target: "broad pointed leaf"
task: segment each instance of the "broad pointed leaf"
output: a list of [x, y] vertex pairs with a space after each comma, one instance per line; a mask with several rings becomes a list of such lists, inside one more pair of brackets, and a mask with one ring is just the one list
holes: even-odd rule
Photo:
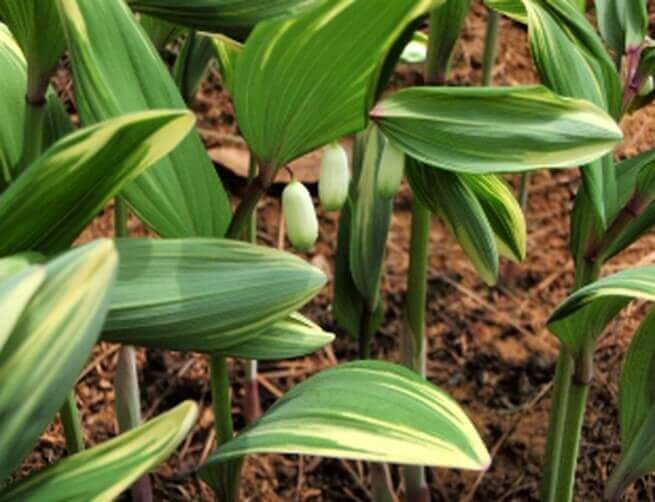
[[29, 65], [29, 70], [31, 77], [31, 86], [40, 87], [42, 80], [50, 75], [65, 50], [65, 40], [62, 30], [57, 9], [56, 0], [1, 0], [0, 5], [0, 14], [16, 39]]
[[527, 24], [527, 13], [522, 0], [484, 0], [485, 5], [491, 9], [498, 11], [510, 18], [522, 23]]
[[[123, 1], [113, 0], [98, 2], [94, 0], [58, 0], [71, 53], [78, 108], [83, 124], [90, 124], [131, 112], [160, 108], [185, 108], [185, 104], [159, 55]], [[125, 188], [122, 194], [137, 215], [150, 227], [164, 237], [222, 237], [231, 217], [229, 202], [198, 134], [194, 131], [170, 155]]]
[[3, 69], [0, 73], [0, 115], [6, 119], [0, 121], [0, 192], [13, 180], [15, 167], [21, 154], [23, 138], [23, 125], [25, 109], [25, 95], [27, 82], [25, 61], [20, 49], [5, 25], [0, 24], [0, 65]]
[[627, 217], [628, 221], [623, 225], [620, 232], [614, 236], [598, 259], [605, 261], [609, 259], [625, 249], [641, 237], [655, 225], [655, 191], [653, 185], [653, 176], [655, 176], [655, 150], [650, 150], [617, 165], [618, 207], [629, 206], [623, 210], [623, 214], [615, 217], [620, 218]]
[[622, 456], [609, 481], [608, 488], [615, 499], [628, 484], [642, 476], [655, 470], [655, 394], [652, 384], [655, 374], [655, 310], [652, 309], [637, 331], [630, 345], [624, 364], [619, 387], [619, 412], [621, 428]]
[[570, 167], [593, 160], [612, 150], [623, 136], [616, 123], [606, 113], [587, 102], [558, 96], [540, 86], [504, 88], [445, 88], [433, 87], [405, 89], [382, 101], [372, 112], [372, 116], [387, 137], [399, 148], [422, 162], [447, 170], [476, 174], [499, 172], [519, 172], [543, 168]]
[[218, 353], [228, 356], [247, 359], [264, 360], [280, 360], [298, 357], [311, 353], [331, 343], [334, 339], [334, 335], [324, 331], [317, 325], [298, 313], [294, 314], [263, 329], [259, 329], [253, 337], [248, 336], [246, 340]]
[[449, 467], [478, 470], [485, 470], [490, 462], [489, 454], [472, 424], [458, 405], [446, 394], [408, 369], [385, 362], [363, 361], [343, 365], [317, 374], [299, 385], [283, 396], [262, 418], [234, 439], [220, 447], [208, 460], [201, 472], [211, 468], [213, 463], [254, 453], [286, 453], [369, 460], [369, 461]]
[[323, 286], [326, 280], [323, 273], [291, 254], [235, 241], [203, 239], [165, 240], [130, 239], [116, 242], [121, 257], [119, 273], [102, 339], [113, 342], [177, 350], [207, 352], [224, 351], [257, 335], [258, 331], [287, 317], [314, 296]]
[[386, 55], [409, 23], [442, 0], [402, 0], [381, 3], [377, 0], [336, 0], [322, 3], [317, 7], [290, 19], [268, 21], [259, 25], [248, 39], [238, 63], [234, 86], [237, 117], [244, 136], [260, 162], [278, 168], [305, 153], [348, 134], [364, 129], [367, 123], [367, 113], [375, 94], [379, 74]]
[[90, 449], [66, 458], [0, 493], [0, 501], [21, 500], [47, 500], [53, 502], [69, 502], [106, 501], [114, 500], [143, 474], [156, 467], [172, 454], [194, 425], [197, 417], [197, 407], [194, 402], [186, 401], [175, 408], [115, 438]]
[[243, 45], [233, 39], [220, 35], [213, 35], [211, 38], [215, 51], [223, 83], [229, 93], [234, 93], [234, 81], [238, 57], [243, 49]]
[[84, 129], [59, 141], [38, 159], [0, 196], [0, 256], [28, 250], [52, 253], [66, 249], [84, 228], [120, 189], [167, 153], [187, 135], [194, 122], [193, 116], [189, 112], [175, 111], [144, 112], [119, 118]]
[[[11, 119], [0, 121], [0, 192], [16, 178], [16, 169], [23, 147], [23, 134], [25, 115], [25, 97], [27, 86], [27, 67], [21, 50], [8, 30], [5, 25], [0, 24], [0, 66], [3, 70], [0, 74], [0, 114]], [[43, 148], [47, 148], [57, 140], [72, 131], [72, 125], [69, 117], [54, 92], [50, 91], [47, 96], [44, 124]]]
[[378, 177], [385, 139], [376, 127], [371, 127], [365, 135], [363, 151], [353, 159], [354, 172], [349, 199], [351, 211], [349, 257], [350, 270], [353, 281], [369, 309], [375, 310], [379, 301], [379, 293], [393, 204], [393, 199], [381, 196], [378, 190]]
[[0, 277], [0, 319], [2, 319], [0, 326], [0, 352], [25, 308], [38, 288], [42, 283], [45, 277], [45, 272], [43, 268], [38, 266], [33, 266], [5, 277]]
[[498, 175], [477, 175], [461, 174], [460, 178], [471, 190], [476, 196], [496, 237], [496, 243], [500, 254], [516, 262], [520, 262], [525, 258], [527, 242], [527, 234], [525, 218], [520, 206], [508, 184]]
[[609, 322], [617, 315], [619, 311], [633, 299], [640, 299], [655, 301], [655, 266], [644, 266], [623, 271], [599, 280], [577, 291], [562, 303], [551, 316], [548, 322], [548, 327], [567, 347], [574, 356], [581, 349], [587, 337], [596, 338], [600, 335]]
[[434, 52], [429, 57], [432, 59], [430, 64], [435, 65], [438, 78], [441, 82], [445, 81], [448, 70], [453, 49], [463, 26], [470, 8], [471, 0], [446, 0], [443, 4], [432, 10], [430, 17], [430, 29], [433, 34], [434, 42], [431, 48]]
[[475, 193], [458, 174], [411, 161], [407, 163], [406, 173], [413, 193], [424, 206], [441, 218], [467, 255], [482, 278], [488, 284], [495, 284], [498, 273], [498, 253], [493, 230]]
[[[523, 0], [528, 14], [529, 39], [532, 55], [542, 80], [547, 86], [560, 95], [587, 100], [606, 111], [613, 117], [619, 117], [621, 102], [621, 86], [618, 74], [605, 48], [589, 22], [576, 6], [568, 0]], [[615, 202], [616, 194], [615, 177], [610, 155], [608, 159], [598, 160], [583, 169], [585, 189], [592, 210], [596, 213], [601, 225], [605, 224]]]
[[[354, 282], [351, 271], [350, 258], [350, 247], [352, 227], [352, 220], [351, 213], [352, 209], [350, 200], [347, 200], [341, 211], [339, 220], [337, 242], [337, 248], [335, 254], [335, 266], [333, 290], [333, 314], [337, 324], [355, 338], [360, 336], [362, 316], [366, 303]], [[378, 301], [371, 322], [371, 332], [376, 332], [384, 319], [384, 307], [382, 301]]]
[[111, 241], [101, 240], [71, 251], [44, 266], [46, 277], [15, 325], [0, 354], [0, 428], [0, 479], [5, 479], [29, 452], [61, 406], [87, 360], [96, 341], [108, 306], [111, 287], [113, 283], [117, 264], [117, 255]]
[[134, 10], [200, 31], [223, 33], [244, 38], [256, 24], [267, 19], [293, 16], [324, 1], [322, 0], [267, 0], [263, 2], [259, 0], [186, 0], [182, 2], [178, 0], [127, 0], [129, 4]]
[[182, 95], [187, 102], [192, 102], [208, 69], [209, 64], [215, 56], [215, 49], [211, 38], [205, 35], [190, 32], [187, 37], [175, 63], [173, 70], [173, 75], [176, 83]]
[[156, 49], [161, 52], [165, 49], [168, 44], [173, 42], [188, 30], [185, 28], [154, 17], [143, 14], [139, 16], [139, 22], [149, 37]]

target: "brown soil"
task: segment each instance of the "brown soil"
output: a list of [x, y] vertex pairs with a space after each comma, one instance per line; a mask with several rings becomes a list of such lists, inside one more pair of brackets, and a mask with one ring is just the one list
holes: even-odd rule
[[[528, 258], [518, 266], [505, 265], [507, 280], [495, 288], [486, 287], [444, 227], [434, 220], [430, 246], [428, 314], [428, 378], [454, 396], [473, 419], [493, 456], [493, 466], [484, 474], [435, 469], [428, 472], [432, 498], [439, 501], [468, 500], [490, 501], [537, 500], [557, 342], [543, 325], [552, 309], [566, 296], [572, 281], [572, 265], [567, 247], [569, 213], [579, 178], [575, 170], [536, 173], [532, 178], [528, 212]], [[206, 360], [203, 356], [150, 350], [138, 352], [144, 416], [151, 417], [188, 398], [201, 405], [200, 420], [177, 453], [153, 476], [157, 500], [213, 500], [213, 494], [191, 474], [214, 447]], [[620, 450], [616, 405], [618, 376], [626, 348], [644, 310], [643, 304], [633, 303], [601, 339], [596, 353], [597, 371], [590, 391], [576, 485], [576, 501], [599, 500], [605, 480], [615, 464]], [[367, 500], [367, 469], [360, 462], [269, 455], [249, 457], [244, 468], [243, 500]], [[356, 346], [334, 322], [330, 310], [330, 286], [303, 311], [307, 315], [339, 335], [334, 345], [303, 359], [261, 364], [260, 382], [264, 407], [268, 407], [286, 390], [313, 373], [354, 357]], [[397, 198], [389, 243], [384, 288], [387, 316], [375, 342], [375, 356], [398, 361], [398, 337], [408, 261], [410, 194], [405, 187]], [[93, 358], [80, 379], [77, 389], [87, 442], [93, 446], [116, 435], [112, 383], [118, 347], [102, 343], [96, 348]], [[196, 104], [209, 148], [238, 142], [232, 104], [214, 74], [204, 85]], [[523, 28], [503, 19], [498, 61], [494, 72], [495, 84], [512, 85], [537, 82]], [[476, 3], [455, 54], [451, 85], [479, 85], [485, 22], [485, 10]], [[625, 120], [626, 139], [619, 154], [632, 155], [655, 144], [654, 107]], [[44, 434], [39, 445], [22, 469], [24, 475], [62, 456], [64, 445], [60, 424], [55, 422]], [[336, 229], [336, 216], [321, 214], [321, 239], [308, 259], [331, 275]], [[654, 261], [655, 236], [649, 235], [610, 263], [607, 272]], [[273, 246], [277, 239], [279, 200], [274, 193], [260, 204], [260, 243]], [[235, 399], [233, 413], [237, 428], [242, 428], [243, 364], [237, 360], [232, 367]], [[85, 232], [81, 240], [112, 234], [110, 207]], [[655, 500], [654, 482], [649, 476], [628, 491], [628, 500]], [[396, 75], [396, 85], [412, 84], [419, 78], [409, 68]], [[129, 220], [133, 235], [146, 233], [137, 220]], [[227, 185], [236, 185], [233, 174], [221, 173]], [[395, 472], [393, 477], [400, 493], [400, 484]]]

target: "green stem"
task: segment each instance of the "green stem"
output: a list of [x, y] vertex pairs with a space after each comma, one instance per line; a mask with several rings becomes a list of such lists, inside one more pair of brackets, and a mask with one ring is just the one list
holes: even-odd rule
[[359, 348], [358, 352], [360, 360], [370, 359], [371, 355], [370, 345], [372, 336], [371, 329], [371, 325], [373, 313], [367, 305], [363, 305], [362, 311], [360, 319], [359, 334], [358, 341], [359, 339]]
[[521, 208], [524, 212], [527, 207], [530, 179], [531, 177], [529, 172], [526, 172], [521, 175], [519, 190], [519, 195], [518, 200]]
[[33, 102], [26, 101], [23, 137], [23, 147], [21, 157], [18, 162], [17, 169], [19, 174], [26, 170], [40, 155], [42, 151], [46, 110], [45, 100]]
[[[428, 247], [430, 230], [431, 214], [415, 197], [413, 202], [410, 245], [410, 260], [407, 287], [407, 295], [404, 310], [404, 326], [401, 335], [401, 349], [403, 364], [420, 375], [425, 377], [425, 360], [426, 356], [425, 339], [425, 317], [428, 263]], [[429, 500], [429, 492], [426, 482], [424, 466], [404, 466], [403, 471], [407, 501], [420, 502]]]
[[17, 171], [19, 174], [29, 167], [30, 164], [39, 157], [42, 152], [46, 111], [46, 93], [49, 83], [50, 71], [46, 75], [42, 75], [32, 67], [28, 67], [25, 114], [23, 132], [23, 143], [21, 157], [18, 162]]
[[68, 395], [60, 411], [60, 417], [63, 427], [67, 450], [69, 454], [74, 454], [83, 451], [85, 447], [79, 412], [77, 407], [76, 398], [73, 390]]
[[128, 231], [127, 223], [128, 217], [128, 213], [126, 205], [124, 201], [121, 197], [116, 197], [114, 203], [115, 201], [114, 210], [114, 233], [116, 238], [124, 238], [129, 236]]
[[[246, 421], [249, 424], [255, 421], [261, 416], [262, 412], [258, 380], [258, 360], [247, 360], [244, 394], [244, 413]], [[249, 223], [244, 234], [244, 241], [255, 244], [257, 240], [257, 210], [256, 207], [252, 211]], [[257, 175], [257, 165], [254, 155], [250, 153], [248, 180], [249, 184], [253, 182]]]
[[489, 86], [492, 84], [493, 76], [493, 71], [496, 57], [500, 15], [495, 10], [490, 10], [488, 15], [484, 46], [483, 60], [482, 81], [483, 86]]
[[238, 239], [242, 236], [243, 232], [251, 220], [251, 216], [261, 198], [271, 186], [277, 171], [268, 166], [260, 165], [258, 176], [249, 184], [239, 205], [233, 217], [225, 237], [232, 239]]
[[[140, 394], [137, 369], [135, 348], [131, 346], [121, 346], [116, 371], [114, 384], [115, 388], [115, 407], [117, 420], [120, 434], [137, 427], [142, 423]], [[124, 199], [116, 196], [114, 208], [114, 233], [116, 238], [124, 238], [129, 237], [128, 224], [128, 211]], [[132, 501], [137, 502], [149, 502], [153, 500], [153, 491], [150, 476], [146, 473], [131, 486]]]
[[[579, 446], [586, 402], [591, 376], [594, 345], [595, 341], [591, 336], [587, 336], [579, 355], [574, 359], [565, 347], [561, 347], [555, 376], [548, 434], [545, 454], [544, 479], [542, 487], [542, 502], [564, 502], [572, 500]], [[584, 261], [577, 267], [573, 290], [574, 291], [598, 279], [600, 272], [600, 264]]]
[[[370, 463], [371, 485], [371, 497], [374, 502], [393, 502], [394, 498], [390, 472], [387, 464], [379, 463]], [[359, 331], [359, 358], [363, 360], [371, 358], [371, 351], [372, 325], [374, 309], [365, 304], [361, 312]]]
[[[227, 359], [223, 356], [217, 355], [210, 355], [210, 373], [212, 400], [214, 415], [217, 446], [219, 447], [232, 439], [234, 434], [232, 417], [230, 387]], [[236, 459], [216, 464], [209, 480], [219, 500], [223, 502], [234, 502], [238, 500], [241, 470], [243, 459]]]

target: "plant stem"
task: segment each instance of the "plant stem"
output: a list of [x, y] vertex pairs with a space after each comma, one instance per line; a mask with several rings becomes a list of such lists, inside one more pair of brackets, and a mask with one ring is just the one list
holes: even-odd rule
[[493, 72], [496, 56], [500, 14], [494, 10], [490, 10], [488, 15], [484, 46], [483, 60], [482, 81], [483, 86], [489, 86], [492, 84], [493, 76]]
[[[217, 446], [218, 447], [232, 439], [234, 435], [232, 417], [230, 387], [227, 359], [219, 355], [210, 355], [210, 377]], [[243, 459], [236, 459], [217, 464], [212, 475], [212, 487], [216, 493], [219, 500], [223, 502], [236, 502], [238, 498], [241, 470]]]
[[81, 427], [81, 423], [76, 401], [75, 392], [71, 391], [68, 395], [60, 411], [60, 417], [63, 427], [66, 443], [66, 447], [69, 454], [74, 454], [83, 451], [85, 447], [83, 433]]
[[[374, 502], [390, 502], [394, 500], [393, 489], [388, 465], [381, 463], [372, 463], [369, 464], [371, 477], [371, 497]], [[361, 360], [369, 359], [371, 355], [370, 345], [372, 336], [372, 324], [374, 308], [364, 304], [360, 320], [359, 335], [359, 348], [358, 355]]]
[[530, 179], [531, 177], [529, 172], [524, 172], [521, 176], [519, 188], [519, 195], [518, 200], [521, 208], [524, 212], [527, 207]]
[[[246, 367], [244, 396], [244, 413], [246, 421], [249, 425], [261, 416], [262, 412], [258, 380], [258, 364], [257, 360], [246, 360]], [[249, 223], [244, 236], [245, 241], [255, 244], [257, 240], [257, 211], [256, 207], [252, 211]], [[254, 155], [250, 154], [248, 179], [249, 183], [253, 182], [257, 174], [257, 167]]]
[[[121, 346], [116, 371], [114, 384], [115, 388], [115, 408], [119, 431], [123, 433], [137, 427], [142, 423], [140, 395], [135, 347], [130, 346]], [[124, 200], [120, 197], [116, 197], [114, 203], [114, 233], [116, 238], [123, 238], [130, 237], [127, 224], [128, 218], [128, 211]], [[146, 473], [137, 480], [131, 487], [132, 501], [137, 502], [150, 502], [154, 499], [150, 476]]]
[[247, 225], [249, 224], [251, 216], [261, 198], [271, 186], [277, 171], [269, 166], [264, 165], [260, 165], [258, 176], [249, 184], [244, 194], [243, 198], [236, 211], [226, 234], [226, 237], [230, 239], [239, 239]]
[[21, 157], [18, 162], [17, 170], [19, 174], [29, 167], [32, 162], [39, 157], [42, 152], [45, 120], [46, 112], [46, 93], [49, 83], [49, 72], [46, 76], [34, 74], [36, 73], [32, 68], [28, 68], [28, 78], [26, 94], [25, 98], [26, 104], [23, 133], [23, 143]]
[[[411, 236], [410, 241], [410, 260], [407, 284], [407, 295], [404, 310], [404, 324], [401, 336], [401, 352], [403, 360], [403, 364], [420, 375], [425, 376], [425, 359], [426, 355], [425, 340], [425, 318], [428, 260], [428, 248], [431, 217], [431, 213], [414, 197], [412, 209]], [[429, 501], [430, 496], [425, 477], [425, 470], [423, 466], [404, 466], [403, 471], [407, 501], [416, 502]]]
[[[542, 502], [566, 502], [572, 499], [579, 446], [588, 389], [591, 380], [592, 360], [595, 341], [592, 337], [588, 336], [579, 356], [575, 360], [566, 348], [562, 345], [557, 365], [551, 407], [550, 420], [546, 446], [544, 472], [544, 479], [542, 487]], [[574, 291], [598, 279], [600, 272], [600, 263], [585, 261], [576, 268], [576, 276], [573, 289]]]

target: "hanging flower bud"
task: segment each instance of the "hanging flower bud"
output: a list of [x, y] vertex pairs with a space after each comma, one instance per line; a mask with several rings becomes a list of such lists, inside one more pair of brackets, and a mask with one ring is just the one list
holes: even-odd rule
[[337, 143], [332, 143], [324, 149], [321, 167], [319, 185], [319, 196], [322, 207], [328, 211], [339, 211], [347, 199], [348, 194], [350, 175], [348, 157], [346, 152], [342, 146]]
[[649, 95], [654, 89], [655, 91], [655, 84], [653, 76], [649, 76], [644, 82], [640, 88], [638, 92], [639, 97], [644, 97]]
[[389, 198], [394, 196], [398, 191], [404, 175], [404, 153], [386, 139], [383, 150], [377, 177], [377, 186], [378, 194], [382, 197]]
[[314, 245], [318, 236], [318, 223], [311, 195], [304, 185], [294, 179], [285, 188], [282, 195], [282, 202], [283, 210], [286, 226], [286, 232], [289, 240], [295, 249], [302, 252], [308, 252]]

